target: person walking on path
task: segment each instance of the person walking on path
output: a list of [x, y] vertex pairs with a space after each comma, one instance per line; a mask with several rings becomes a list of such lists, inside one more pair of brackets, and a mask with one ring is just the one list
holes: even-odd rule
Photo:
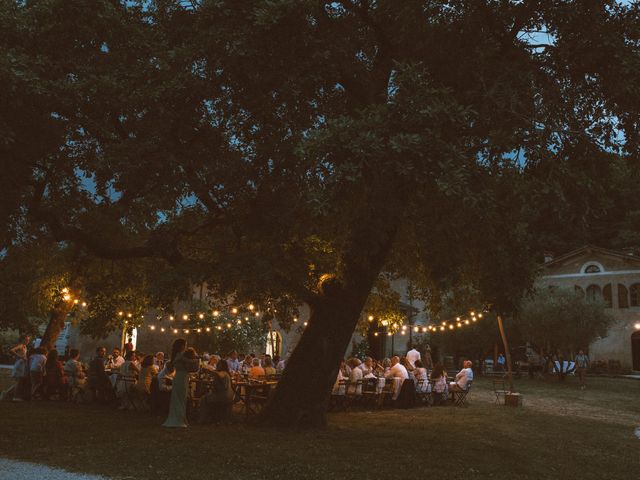
[[187, 343], [185, 339], [178, 339], [173, 342], [171, 357], [171, 362], [175, 369], [175, 376], [173, 380], [172, 385], [169, 415], [163, 425], [164, 427], [177, 428], [184, 428], [188, 427], [186, 410], [189, 381], [189, 373], [197, 372], [199, 368], [199, 358], [187, 350]]
[[586, 379], [586, 375], [589, 365], [589, 358], [581, 348], [575, 358], [576, 369], [576, 373], [579, 379], [580, 383], [580, 388], [585, 390], [586, 386], [585, 379]]

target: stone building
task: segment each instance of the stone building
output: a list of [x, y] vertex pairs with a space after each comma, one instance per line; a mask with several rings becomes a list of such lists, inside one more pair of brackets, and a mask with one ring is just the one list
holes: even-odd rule
[[592, 360], [612, 360], [619, 361], [622, 367], [640, 371], [640, 256], [635, 255], [632, 251], [622, 252], [591, 246], [585, 246], [556, 258], [546, 257], [542, 275], [538, 285], [573, 289], [589, 298], [600, 298], [604, 300], [615, 320], [606, 337], [598, 339], [589, 346], [589, 353]]

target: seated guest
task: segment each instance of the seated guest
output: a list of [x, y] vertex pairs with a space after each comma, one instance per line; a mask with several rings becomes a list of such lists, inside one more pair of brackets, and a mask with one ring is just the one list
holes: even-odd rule
[[116, 393], [121, 403], [119, 409], [135, 409], [135, 406], [131, 402], [130, 393], [135, 390], [135, 384], [140, 373], [140, 369], [136, 360], [136, 353], [130, 349], [125, 355], [125, 361], [120, 368], [120, 374], [116, 386]]
[[337, 377], [332, 390], [332, 395], [345, 395], [345, 390], [342, 384], [343, 381], [347, 379], [343, 375], [341, 369], [338, 369]]
[[265, 370], [260, 365], [260, 361], [258, 358], [254, 358], [252, 362], [253, 366], [252, 367], [249, 371], [249, 377], [253, 378], [264, 377], [265, 375]]
[[112, 352], [109, 364], [109, 367], [113, 370], [118, 370], [122, 365], [125, 361], [124, 357], [122, 356], [119, 348], [115, 347]]
[[400, 359], [397, 355], [391, 358], [391, 366], [389, 370], [385, 375], [386, 378], [401, 378], [404, 380], [408, 379], [409, 377], [407, 369], [400, 363]]
[[159, 371], [163, 368], [164, 364], [164, 352], [157, 352], [155, 355], [154, 360], [154, 364], [157, 368], [158, 372]]
[[37, 347], [29, 358], [29, 373], [31, 384], [31, 399], [42, 398], [43, 394], [45, 367], [47, 359], [45, 355], [46, 351], [43, 347]]
[[150, 394], [151, 383], [154, 376], [158, 374], [158, 368], [154, 362], [154, 356], [150, 355], [146, 355], [141, 363], [138, 379], [136, 386], [139, 392], [145, 394]]
[[415, 379], [414, 375], [413, 374], [414, 367], [410, 364], [406, 357], [400, 357], [400, 364], [405, 367], [408, 373], [410, 379]]
[[374, 366], [373, 359], [370, 357], [365, 357], [365, 358], [364, 362], [358, 367], [362, 370], [363, 376], [365, 376], [370, 374], [374, 374]]
[[427, 371], [424, 367], [421, 360], [416, 360], [414, 365], [415, 367], [413, 373], [416, 380], [416, 387], [421, 380], [420, 388], [418, 391], [422, 393], [427, 392], [429, 387]]
[[82, 365], [79, 361], [79, 349], [70, 349], [69, 357], [64, 366], [64, 371], [68, 381], [69, 387], [74, 388], [83, 388], [86, 384], [86, 376]]
[[463, 368], [456, 374], [455, 381], [450, 383], [449, 387], [449, 391], [467, 391], [468, 383], [473, 380], [472, 362], [470, 360], [466, 360], [463, 364]]
[[45, 377], [45, 387], [44, 389], [46, 398], [59, 398], [66, 394], [67, 384], [67, 380], [64, 371], [63, 363], [59, 359], [57, 349], [53, 349], [48, 352], [45, 367], [46, 374]]
[[130, 350], [125, 353], [125, 361], [120, 368], [121, 375], [126, 377], [137, 378], [140, 371], [140, 367], [137, 358], [136, 352]]
[[[276, 370], [276, 373], [280, 374], [284, 371], [286, 363], [284, 358], [279, 358], [281, 357], [277, 356], [275, 357], [274, 358], [274, 362]], [[275, 359], [277, 358], [278, 360]]]
[[228, 420], [231, 414], [231, 409], [235, 395], [232, 384], [227, 363], [225, 360], [220, 360], [217, 364], [217, 368], [213, 376], [214, 381], [212, 390], [204, 396], [201, 405], [201, 421], [204, 423], [212, 421], [217, 422]]
[[[220, 356], [213, 354], [215, 355], [210, 355], [202, 367], [203, 370], [207, 373], [211, 373], [216, 371], [217, 369], [217, 364], [220, 360]], [[203, 354], [203, 361], [206, 358]]]
[[88, 386], [99, 399], [104, 400], [107, 398], [112, 389], [111, 384], [107, 375], [105, 372], [106, 352], [106, 347], [98, 347], [96, 350], [96, 355], [89, 364], [88, 375]]
[[344, 378], [348, 378], [350, 377], [351, 369], [347, 364], [345, 359], [343, 358], [341, 361], [340, 365], [340, 369]]
[[269, 376], [276, 375], [276, 370], [273, 366], [272, 359], [268, 356], [266, 356], [265, 359], [264, 363], [264, 367], [265, 375]]
[[433, 405], [439, 405], [443, 404], [446, 399], [448, 395], [447, 375], [441, 363], [436, 363], [432, 371], [431, 376], [431, 380], [433, 384], [433, 390], [432, 388], [433, 398]]
[[238, 359], [238, 354], [236, 350], [230, 352], [226, 360], [228, 367], [230, 372], [238, 372], [240, 369], [240, 363]]
[[362, 395], [362, 384], [358, 385], [358, 381], [361, 381], [363, 377], [363, 372], [361, 368], [360, 369], [361, 361], [357, 358], [352, 358], [347, 362], [350, 369], [349, 383], [348, 392], [349, 394]]
[[391, 367], [391, 359], [387, 358], [384, 358], [382, 362], [382, 366], [381, 371], [382, 369], [382, 375], [386, 375], [389, 371]]
[[170, 392], [172, 388], [173, 379], [175, 376], [175, 369], [170, 361], [165, 363], [165, 364], [162, 370], [159, 372], [157, 377], [158, 381], [159, 391], [162, 392]]
[[[242, 363], [240, 368], [241, 372], [245, 374], [249, 374], [252, 369], [254, 365], [254, 359], [250, 356], [252, 355], [246, 355]], [[258, 367], [259, 365], [259, 359], [255, 359], [258, 360]]]

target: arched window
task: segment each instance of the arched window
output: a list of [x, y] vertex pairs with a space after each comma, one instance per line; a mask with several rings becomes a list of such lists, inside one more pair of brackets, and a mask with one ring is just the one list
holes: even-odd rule
[[605, 303], [608, 308], [612, 308], [613, 307], [612, 298], [612, 284], [608, 284], [603, 287], [602, 293], [603, 297]]
[[603, 298], [602, 297], [602, 293], [600, 287], [597, 285], [589, 285], [586, 290], [586, 294], [587, 300], [592, 301]]
[[630, 306], [635, 307], [636, 307], [640, 306], [640, 284], [633, 284], [630, 288]]
[[576, 285], [575, 284], [574, 288], [576, 295], [581, 296], [579, 297], [583, 298], [585, 297], [585, 293], [583, 289], [580, 286]]
[[594, 264], [590, 264], [592, 265], [589, 265], [585, 268], [584, 273], [600, 273], [601, 271], [601, 270], [599, 266]]
[[629, 308], [629, 294], [628, 290], [625, 285], [621, 284], [618, 284], [618, 308]]

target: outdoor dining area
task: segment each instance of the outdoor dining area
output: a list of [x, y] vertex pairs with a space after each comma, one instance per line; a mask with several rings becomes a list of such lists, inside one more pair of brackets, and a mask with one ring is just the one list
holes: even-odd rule
[[[278, 356], [246, 354], [231, 351], [225, 357], [205, 352], [199, 355], [193, 348], [186, 348], [186, 342], [181, 339], [175, 342], [171, 353], [165, 361], [165, 353], [143, 354], [127, 343], [122, 353], [116, 346], [108, 356], [106, 347], [99, 347], [88, 364], [81, 363], [78, 349], [71, 349], [60, 356], [55, 349], [45, 352], [40, 347], [28, 353], [26, 348], [16, 350], [15, 384], [7, 394], [12, 396], [14, 401], [31, 400], [50, 400], [111, 405], [118, 409], [150, 413], [171, 418], [177, 404], [179, 420], [177, 425], [165, 422], [165, 426], [185, 426], [189, 424], [228, 423], [236, 420], [247, 421], [266, 405], [278, 384], [286, 367], [286, 361]], [[448, 375], [442, 365], [426, 357], [424, 365], [418, 351], [412, 348], [406, 355], [376, 360], [370, 357], [342, 359], [327, 407], [331, 411], [348, 411], [354, 409], [410, 408], [415, 406], [466, 405], [473, 380], [472, 362], [466, 360], [455, 377]], [[179, 344], [183, 345], [179, 351], [174, 348]], [[28, 366], [29, 375], [22, 374]]]

